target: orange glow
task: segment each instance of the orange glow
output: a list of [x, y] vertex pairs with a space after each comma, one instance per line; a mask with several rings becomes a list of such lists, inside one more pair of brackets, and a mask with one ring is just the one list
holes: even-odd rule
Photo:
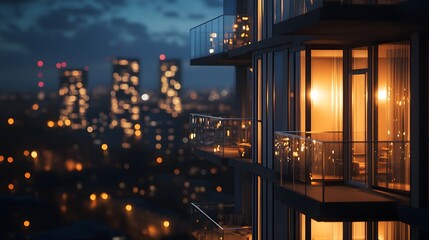
[[166, 229], [167, 228], [170, 226], [170, 222], [167, 220], [166, 219], [163, 223], [163, 225]]
[[159, 58], [162, 62], [163, 61], [166, 59], [166, 55], [164, 54], [160, 54]]
[[128, 204], [125, 206], [125, 210], [129, 212], [132, 211], [133, 208], [132, 205]]
[[7, 160], [8, 163], [13, 163], [14, 160], [13, 157], [8, 157]]
[[134, 127], [135, 130], [140, 130], [141, 129], [141, 125], [139, 124], [135, 124]]
[[8, 188], [9, 190], [13, 190], [15, 188], [14, 184], [10, 183], [9, 185], [8, 183]]
[[64, 123], [66, 126], [70, 126], [71, 125], [71, 121], [68, 119], [64, 121]]
[[38, 154], [37, 151], [32, 151], [31, 154], [32, 159], [33, 158], [37, 158]]
[[27, 150], [24, 150], [23, 153], [24, 156], [28, 157], [30, 154], [31, 153]]
[[179, 175], [180, 174], [180, 170], [176, 168], [175, 170], [174, 168], [174, 173], [175, 175]]
[[162, 145], [159, 143], [157, 143], [155, 147], [157, 148], [155, 149], [159, 149], [157, 150], [161, 149]]
[[23, 222], [24, 227], [29, 227], [30, 225], [30, 221], [26, 220]]
[[105, 151], [108, 149], [108, 145], [106, 144], [102, 144], [101, 147], [102, 150]]
[[109, 197], [110, 196], [106, 193], [104, 192], [100, 195], [103, 200], [107, 200]]
[[58, 126], [60, 127], [64, 126], [64, 122], [62, 120], [58, 120], [57, 123]]
[[136, 130], [135, 132], [135, 136], [141, 136], [141, 131], [140, 130]]
[[157, 163], [160, 164], [164, 161], [163, 160], [162, 157], [157, 157], [156, 160]]
[[39, 105], [37, 104], [33, 104], [32, 107], [33, 110], [36, 111], [39, 109]]
[[48, 120], [47, 125], [49, 128], [53, 128], [55, 124], [53, 121], [49, 121]]
[[15, 121], [14, 118], [9, 118], [8, 120], [8, 124], [11, 125], [13, 125]]
[[92, 194], [91, 194], [89, 198], [90, 198], [91, 201], [95, 201], [97, 197], [96, 196], [94, 193]]
[[4, 160], [4, 156], [2, 155], [0, 155], [0, 162], [3, 162]]
[[31, 173], [27, 172], [25, 172], [24, 176], [27, 180], [28, 179], [31, 177]]
[[77, 163], [75, 169], [78, 171], [82, 171], [83, 167], [81, 163]]
[[223, 190], [221, 186], [217, 186], [216, 189], [217, 192], [222, 192], [222, 190]]

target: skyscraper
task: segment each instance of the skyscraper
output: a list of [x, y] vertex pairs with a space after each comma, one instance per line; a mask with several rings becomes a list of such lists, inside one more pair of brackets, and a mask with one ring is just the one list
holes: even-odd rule
[[134, 127], [140, 119], [140, 110], [138, 105], [139, 93], [138, 95], [140, 65], [139, 60], [135, 59], [118, 58], [113, 60], [113, 84], [111, 92], [111, 116], [112, 118], [111, 127], [116, 127], [118, 126], [124, 129], [124, 134], [129, 137], [134, 134]]
[[87, 88], [87, 71], [82, 69], [66, 69], [61, 71], [60, 76], [60, 86], [59, 90], [60, 102], [60, 111], [59, 120], [61, 121], [62, 125], [69, 126], [73, 129], [81, 129], [87, 127], [86, 112], [89, 106], [88, 102], [89, 98]]
[[181, 77], [180, 60], [176, 59], [169, 60], [165, 60], [165, 55], [160, 55], [160, 77], [161, 85], [160, 89], [161, 93], [161, 98], [159, 102], [159, 107], [176, 118], [182, 111], [182, 105], [180, 95], [180, 91], [182, 87], [181, 82]]

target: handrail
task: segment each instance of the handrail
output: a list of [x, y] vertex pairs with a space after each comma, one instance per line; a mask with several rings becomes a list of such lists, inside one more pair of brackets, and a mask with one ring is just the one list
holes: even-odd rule
[[213, 223], [223, 231], [225, 229], [221, 226], [208, 215], [195, 204], [193, 203], [190, 204], [206, 217]]
[[314, 132], [308, 131], [310, 132], [289, 131], [275, 131], [275, 135], [276, 134], [284, 136], [290, 135], [297, 138], [304, 139], [309, 139], [317, 142], [326, 143], [346, 143], [344, 144], [353, 143], [404, 143], [408, 143], [411, 141], [407, 140], [375, 140], [377, 141], [371, 140], [337, 140], [327, 140], [319, 139], [311, 137], [306, 137], [299, 135], [295, 134], [297, 133], [304, 134], [322, 134], [339, 133], [343, 133], [339, 131], [338, 132], [334, 131], [318, 132]]
[[208, 23], [220, 18], [224, 16], [236, 16], [233, 14], [223, 14], [219, 15], [219, 16], [212, 19], [208, 20], [207, 21], [200, 24], [196, 26], [191, 28], [190, 31], [191, 31], [196, 28], [200, 27]]
[[219, 117], [210, 115], [200, 114], [192, 113], [189, 115], [199, 117], [210, 118], [218, 120], [251, 120], [251, 118], [242, 118], [230, 117], [232, 118], [226, 117]]

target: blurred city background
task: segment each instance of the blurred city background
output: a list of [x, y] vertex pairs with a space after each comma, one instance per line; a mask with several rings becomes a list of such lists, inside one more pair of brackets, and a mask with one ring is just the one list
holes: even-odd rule
[[226, 67], [190, 67], [189, 62], [189, 29], [222, 13], [222, 1], [210, 0], [188, 1], [182, 0], [142, 1], [123, 0], [63, 1], [40, 0], [2, 0], [0, 6], [0, 239], [187, 239], [191, 231], [190, 216], [190, 203], [232, 199], [232, 186], [228, 184], [233, 176], [228, 170], [197, 158], [188, 151], [190, 113], [229, 113], [234, 111], [234, 69]]

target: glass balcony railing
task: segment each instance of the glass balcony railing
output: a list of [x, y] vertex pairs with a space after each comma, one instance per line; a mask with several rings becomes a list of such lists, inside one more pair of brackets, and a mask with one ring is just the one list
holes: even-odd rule
[[252, 38], [252, 17], [249, 15], [222, 15], [218, 17], [193, 28], [190, 30], [191, 52], [191, 59], [203, 57], [215, 54], [221, 53], [247, 45], [251, 44]]
[[223, 158], [227, 157], [234, 158], [251, 158], [251, 118], [235, 118], [216, 116], [211, 116], [199, 114], [190, 114], [190, 143], [192, 148], [201, 150], [215, 154]]
[[302, 15], [315, 9], [323, 7], [326, 4], [332, 4], [355, 5], [390, 5], [397, 4], [408, 0], [275, 0], [275, 23], [281, 22], [297, 16]]
[[[357, 181], [363, 180], [364, 185], [367, 178], [368, 173], [366, 165], [370, 158], [374, 159], [374, 185], [382, 188], [406, 191], [409, 191], [410, 179], [409, 173], [410, 169], [410, 143], [406, 141], [379, 141], [375, 142], [361, 141], [346, 142], [342, 140], [343, 137], [341, 132], [334, 132], [320, 133], [308, 132], [304, 133], [298, 132], [275, 132], [275, 149], [274, 168], [280, 184], [283, 187], [323, 202], [335, 199], [335, 192], [330, 190], [327, 183], [335, 181], [339, 182], [343, 182], [344, 176], [344, 165], [345, 161], [350, 161], [350, 173], [352, 178]], [[362, 149], [363, 152], [357, 152], [357, 148]]]
[[192, 236], [198, 240], [214, 239], [219, 240], [252, 240], [252, 228], [249, 223], [247, 226], [241, 214], [235, 213], [234, 204], [213, 203], [199, 204], [191, 203]]

